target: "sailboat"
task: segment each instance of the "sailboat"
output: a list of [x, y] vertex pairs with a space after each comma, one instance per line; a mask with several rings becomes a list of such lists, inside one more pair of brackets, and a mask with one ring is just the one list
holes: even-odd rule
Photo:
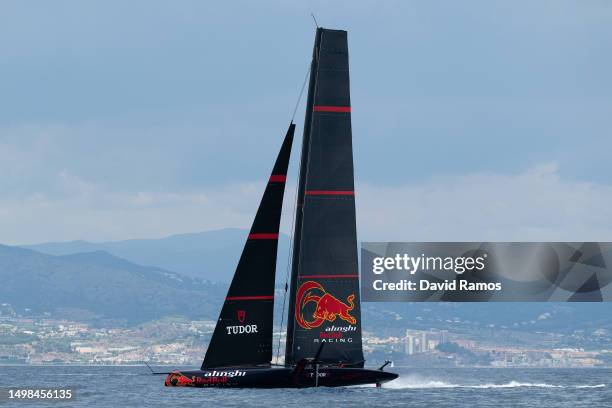
[[289, 125], [246, 242], [200, 370], [170, 372], [166, 378], [165, 386], [283, 388], [372, 384], [378, 385], [397, 378], [397, 374], [383, 371], [388, 362], [378, 369], [364, 369], [362, 339], [356, 229], [347, 31], [317, 28], [309, 79], [294, 226], [285, 357], [283, 365], [273, 364], [273, 313], [276, 262], [280, 220], [287, 172], [295, 128], [294, 122]]

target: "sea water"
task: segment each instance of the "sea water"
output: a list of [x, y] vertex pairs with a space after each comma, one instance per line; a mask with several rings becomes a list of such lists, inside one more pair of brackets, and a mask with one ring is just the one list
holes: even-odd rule
[[[165, 375], [152, 375], [145, 366], [0, 366], [0, 388], [26, 389], [31, 388], [66, 388], [74, 390], [74, 399], [68, 401], [44, 402], [40, 400], [28, 402], [3, 399], [0, 406], [105, 407], [166, 407], [170, 406], [193, 407], [319, 407], [323, 408], [376, 406], [381, 407], [413, 406], [418, 407], [589, 407], [612, 407], [612, 369], [518, 369], [514, 368], [448, 369], [390, 369], [401, 374], [399, 378], [378, 388], [370, 386], [306, 389], [203, 389], [163, 387]], [[156, 370], [165, 370], [157, 366]]]

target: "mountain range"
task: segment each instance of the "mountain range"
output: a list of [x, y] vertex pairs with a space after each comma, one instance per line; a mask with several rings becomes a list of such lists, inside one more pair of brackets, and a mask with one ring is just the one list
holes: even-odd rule
[[[51, 255], [66, 255], [86, 252], [103, 251], [136, 264], [154, 266], [192, 277], [221, 282], [230, 282], [249, 230], [227, 229], [194, 233], [179, 234], [157, 239], [137, 239], [96, 243], [85, 241], [53, 242], [22, 247]], [[279, 254], [278, 259], [279, 267], [286, 268], [289, 244], [289, 237], [281, 233], [279, 241]]]
[[169, 315], [181, 315], [193, 318], [214, 320], [227, 285], [178, 274], [158, 267], [142, 266], [114, 256], [104, 251], [98, 251], [56, 256], [45, 254], [28, 249], [0, 245], [0, 303], [7, 304], [19, 312], [28, 311], [34, 314], [48, 314], [86, 320], [110, 319], [119, 322], [133, 323], [156, 319]]
[[[34, 313], [47, 313], [57, 316], [79, 317], [90, 320], [110, 320], [128, 323], [136, 323], [172, 315], [181, 315], [189, 318], [215, 320], [248, 231], [235, 229], [176, 235], [165, 238], [95, 243], [80, 241], [60, 243], [48, 243], [23, 247], [0, 246], [0, 303], [7, 303], [19, 310], [29, 309]], [[376, 327], [415, 328], [423, 329], [466, 326], [475, 327], [506, 327], [521, 330], [550, 330], [561, 331], [607, 329], [612, 330], [612, 311], [608, 303], [363, 303], [364, 327], [373, 327], [366, 322], [377, 321]], [[281, 236], [277, 270], [277, 288], [283, 288], [285, 278], [289, 240], [287, 236]], [[275, 320], [280, 321], [283, 289], [277, 289]]]

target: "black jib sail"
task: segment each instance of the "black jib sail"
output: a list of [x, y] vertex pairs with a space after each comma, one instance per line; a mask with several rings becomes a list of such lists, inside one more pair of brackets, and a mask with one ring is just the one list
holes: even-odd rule
[[246, 242], [202, 365], [202, 369], [237, 366], [247, 366], [270, 365], [272, 354], [272, 343], [274, 288], [279, 228], [286, 177], [295, 127], [293, 123], [289, 126]]
[[286, 351], [286, 365], [292, 365], [304, 358], [314, 358], [322, 343], [326, 344], [318, 358], [321, 363], [327, 364], [362, 367], [364, 358], [362, 349], [354, 191], [347, 35], [345, 31], [318, 28], [316, 36], [311, 69], [304, 130], [295, 226]]

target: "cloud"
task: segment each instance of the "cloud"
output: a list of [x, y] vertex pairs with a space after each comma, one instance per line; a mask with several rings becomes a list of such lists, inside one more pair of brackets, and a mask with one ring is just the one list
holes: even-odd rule
[[556, 163], [538, 166], [518, 174], [510, 175], [487, 173], [441, 176], [418, 183], [389, 187], [366, 184], [358, 185], [358, 218], [360, 229], [360, 239], [366, 240], [397, 241], [598, 241], [608, 241], [612, 235], [612, 186], [561, 178]]
[[[357, 209], [359, 240], [375, 241], [608, 241], [612, 235], [612, 186], [587, 182], [563, 179], [556, 164], [545, 164], [514, 175], [483, 173], [440, 176], [419, 182], [393, 186], [357, 183]], [[32, 193], [26, 196], [0, 198], [0, 242], [14, 244], [80, 239], [95, 241], [153, 237], [231, 227], [249, 228], [264, 188], [263, 183], [233, 183], [222, 186], [182, 191], [114, 191], [103, 185], [82, 179], [66, 171], [60, 171], [53, 179], [62, 194]], [[282, 229], [290, 233], [295, 184], [287, 185]]]
[[55, 186], [62, 190], [62, 194], [52, 193], [36, 193], [18, 197], [0, 197], [0, 243], [17, 244], [80, 239], [99, 241], [133, 238], [155, 238], [181, 232], [199, 231], [232, 227], [248, 228], [257, 207], [263, 184], [255, 183], [233, 183], [222, 187], [191, 191], [115, 191], [107, 189], [103, 185], [84, 180], [63, 170], [55, 178]]

